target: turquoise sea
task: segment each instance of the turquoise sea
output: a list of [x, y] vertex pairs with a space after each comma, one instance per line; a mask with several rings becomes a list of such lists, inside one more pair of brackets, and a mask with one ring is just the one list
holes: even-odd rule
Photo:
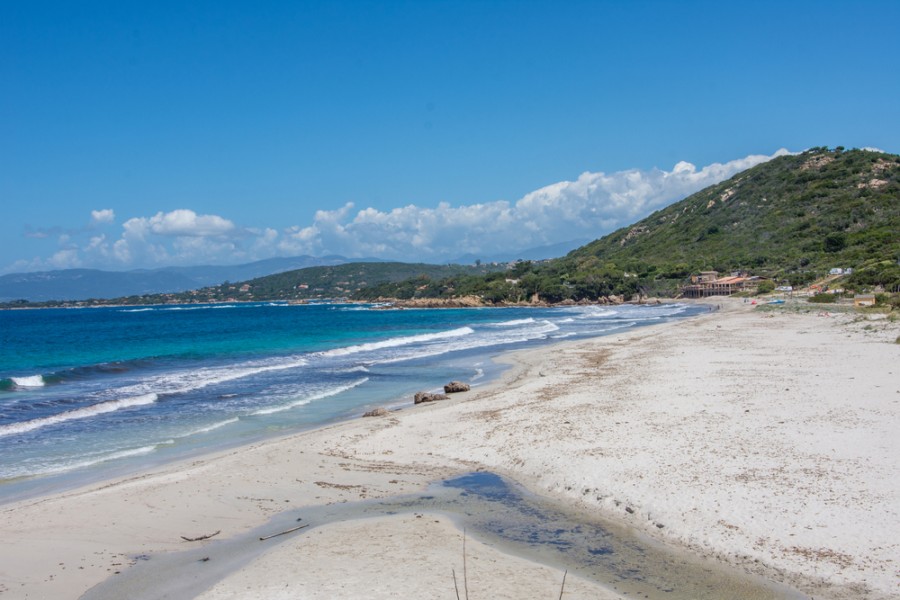
[[136, 468], [354, 417], [375, 406], [410, 404], [413, 392], [438, 389], [452, 378], [479, 385], [500, 371], [490, 358], [505, 350], [599, 335], [696, 314], [705, 309], [680, 304], [604, 307], [400, 310], [367, 305], [258, 303], [204, 305], [0, 311], [0, 500], [54, 489], [80, 481], [123, 473]]

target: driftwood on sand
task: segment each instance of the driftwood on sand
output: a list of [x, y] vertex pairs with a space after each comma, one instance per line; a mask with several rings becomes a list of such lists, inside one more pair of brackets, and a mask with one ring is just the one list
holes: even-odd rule
[[213, 533], [193, 538], [190, 538], [185, 536], [181, 536], [182, 539], [188, 542], [194, 542], [209, 539], [221, 533], [221, 530], [220, 530]]
[[260, 541], [264, 541], [272, 538], [287, 534], [309, 526], [309, 524], [305, 524], [290, 529], [273, 534], [267, 536], [263, 536], [259, 538]]

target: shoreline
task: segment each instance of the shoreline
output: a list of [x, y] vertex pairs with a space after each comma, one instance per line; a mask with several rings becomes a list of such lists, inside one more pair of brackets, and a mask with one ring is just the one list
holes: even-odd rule
[[[75, 489], [89, 484], [131, 475], [181, 461], [264, 441], [271, 438], [299, 433], [357, 418], [366, 411], [379, 406], [393, 410], [399, 407], [411, 406], [414, 392], [423, 390], [438, 392], [445, 381], [438, 381], [433, 372], [425, 372], [417, 387], [400, 390], [396, 387], [383, 386], [376, 395], [368, 394], [358, 413], [351, 407], [333, 415], [298, 421], [276, 433], [269, 428], [261, 428], [257, 431], [241, 431], [240, 437], [220, 435], [210, 443], [195, 440], [195, 434], [184, 436], [177, 432], [172, 434], [167, 442], [165, 436], [154, 439], [148, 437], [140, 448], [133, 444], [122, 446], [124, 457], [110, 462], [107, 456], [101, 454], [96, 457], [93, 464], [79, 464], [74, 470], [51, 469], [33, 474], [17, 475], [0, 480], [0, 505], [41, 495]], [[516, 350], [499, 344], [483, 349], [476, 348], [454, 351], [438, 360], [444, 365], [453, 365], [462, 357], [477, 355], [476, 374], [466, 380], [466, 366], [458, 373], [450, 373], [450, 378], [462, 378], [478, 388], [495, 379], [506, 366], [492, 361], [493, 357]], [[35, 378], [49, 380], [60, 375], [51, 369], [47, 371], [25, 371]], [[559, 343], [566, 335], [557, 340], [518, 340], [524, 346]], [[522, 318], [535, 316], [529, 310], [542, 310], [547, 307], [503, 307], [512, 310], [526, 310], [530, 312]], [[482, 308], [465, 307], [454, 310], [482, 311]], [[238, 414], [238, 420], [242, 421], [253, 414]], [[206, 423], [201, 425], [197, 431], [204, 432]], [[479, 364], [489, 370], [487, 377]], [[496, 315], [497, 307], [488, 311]], [[431, 308], [416, 309], [431, 312]], [[10, 458], [10, 463], [15, 464], [14, 458]]]
[[[186, 549], [181, 536], [193, 537], [221, 529], [223, 538], [245, 532], [284, 509], [421, 491], [431, 481], [481, 467], [510, 477], [528, 489], [635, 528], [656, 539], [792, 585], [819, 598], [888, 598], [897, 594], [898, 517], [898, 448], [892, 434], [900, 423], [898, 379], [900, 348], [875, 335], [845, 319], [755, 311], [739, 301], [715, 298], [724, 309], [690, 319], [606, 336], [501, 354], [515, 365], [496, 381], [441, 402], [327, 426], [171, 464], [144, 473], [0, 506], [0, 530], [11, 543], [0, 552], [0, 597], [71, 597], [123, 569], [135, 555]], [[377, 537], [370, 524], [349, 522], [334, 539]], [[410, 557], [440, 551], [410, 534]], [[219, 596], [251, 575], [243, 569], [214, 588]], [[802, 388], [807, 378], [822, 388], [814, 404]], [[311, 566], [324, 574], [332, 567], [327, 562]], [[722, 381], [723, 375], [740, 381], [740, 388]], [[359, 573], [372, 567], [360, 556]], [[513, 558], [491, 555], [497, 565]], [[328, 525], [317, 536], [329, 539]]]

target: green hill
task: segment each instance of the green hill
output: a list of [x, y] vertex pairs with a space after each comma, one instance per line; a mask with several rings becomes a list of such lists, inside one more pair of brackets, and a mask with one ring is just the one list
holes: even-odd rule
[[35, 306], [92, 306], [114, 304], [140, 305], [155, 304], [182, 304], [243, 301], [304, 300], [328, 299], [357, 297], [369, 288], [378, 288], [382, 285], [420, 287], [423, 281], [440, 281], [459, 276], [479, 279], [488, 273], [505, 268], [498, 265], [481, 265], [475, 266], [385, 262], [362, 262], [328, 266], [309, 267], [261, 277], [241, 282], [226, 282], [222, 284], [183, 292], [136, 295], [111, 299], [90, 299], [74, 302], [55, 301], [33, 302], [19, 301], [11, 303], [0, 304], [0, 308]]
[[499, 267], [488, 266], [440, 265], [420, 263], [374, 262], [370, 263], [351, 263], [334, 266], [306, 268], [262, 277], [245, 282], [249, 289], [245, 292], [240, 291], [244, 284], [230, 284], [210, 289], [218, 296], [226, 295], [238, 299], [260, 298], [269, 300], [280, 299], [300, 299], [350, 297], [368, 288], [387, 283], [394, 284], [405, 281], [428, 280], [439, 280], [458, 275], [482, 275]]
[[476, 277], [457, 276], [440, 281], [380, 285], [362, 290], [358, 297], [448, 297], [476, 294], [488, 302], [596, 300], [611, 296], [675, 295], [690, 274], [708, 269], [723, 272], [742, 270], [799, 286], [828, 274], [834, 268], [856, 270], [846, 283], [859, 289], [880, 285], [892, 290], [900, 285], [900, 156], [873, 151], [815, 148], [797, 155], [780, 157], [743, 172], [722, 183], [703, 190], [665, 208], [636, 223], [579, 248], [564, 257], [539, 264], [522, 262], [509, 272]]
[[636, 261], [663, 271], [730, 270], [743, 269], [800, 284], [827, 273], [830, 268], [849, 268], [882, 272], [900, 259], [900, 156], [869, 151], [816, 148], [798, 155], [780, 157], [741, 173], [723, 183], [705, 189], [642, 220], [570, 253], [568, 259], [595, 257], [603, 261], [624, 262]]

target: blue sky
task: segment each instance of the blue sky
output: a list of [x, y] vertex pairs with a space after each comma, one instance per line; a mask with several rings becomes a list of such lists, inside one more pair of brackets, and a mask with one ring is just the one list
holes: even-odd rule
[[428, 2], [0, 2], [0, 191], [6, 228], [0, 240], [0, 273], [74, 267], [123, 269], [181, 264], [230, 264], [281, 255], [330, 254], [438, 261], [465, 254], [506, 252], [579, 238], [595, 238], [778, 153], [822, 145], [899, 150], [900, 2]]

